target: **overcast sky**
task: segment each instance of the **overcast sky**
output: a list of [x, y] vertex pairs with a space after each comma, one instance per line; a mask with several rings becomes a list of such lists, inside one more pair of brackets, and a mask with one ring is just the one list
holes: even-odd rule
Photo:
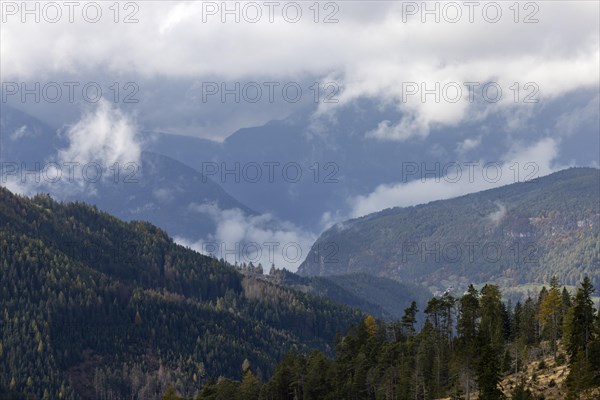
[[[317, 8], [310, 2], [283, 2], [271, 7], [262, 2], [227, 2], [228, 8], [239, 12], [225, 15], [220, 2], [200, 2], [148, 1], [121, 3], [118, 15], [110, 2], [100, 2], [101, 16], [96, 19], [97, 7], [82, 3], [71, 9], [57, 1], [58, 7], [40, 7], [37, 24], [33, 14], [25, 14], [20, 2], [3, 1], [0, 58], [3, 82], [80, 82], [82, 86], [91, 81], [98, 81], [105, 85], [104, 97], [111, 97], [110, 82], [117, 82], [120, 89], [120, 102], [135, 89], [124, 85], [133, 81], [139, 89], [132, 98], [139, 100], [138, 104], [120, 104], [123, 108], [135, 110], [142, 124], [157, 130], [221, 139], [239, 128], [261, 124], [293, 113], [312, 101], [311, 82], [335, 82], [337, 103], [320, 103], [320, 112], [328, 112], [364, 96], [394, 104], [408, 116], [402, 121], [386, 121], [368, 134], [375, 139], [403, 140], [413, 136], [426, 136], [434, 123], [455, 125], [479, 112], [468, 99], [468, 89], [463, 86], [462, 98], [457, 102], [421, 100], [419, 93], [402, 98], [409, 82], [424, 83], [432, 89], [437, 81], [443, 87], [448, 83], [448, 96], [454, 97], [454, 83], [496, 81], [503, 91], [502, 99], [484, 112], [492, 112], [514, 105], [511, 84], [534, 82], [538, 87], [519, 88], [522, 97], [537, 89], [536, 98], [549, 99], [583, 88], [596, 87], [599, 81], [599, 3], [595, 1], [547, 1], [522, 3], [516, 8], [509, 2], [482, 2], [472, 7], [466, 2], [429, 2], [428, 8], [439, 12], [427, 15], [419, 2], [369, 1], [321, 2]], [[237, 82], [256, 82], [263, 88], [262, 101], [235, 103], [231, 95], [223, 105], [218, 94], [202, 99], [202, 87], [207, 82], [227, 83], [231, 87]], [[69, 114], [73, 119], [78, 108], [57, 104], [37, 110], [57, 119]], [[290, 82], [298, 83], [304, 91], [299, 103], [286, 102], [281, 87]], [[268, 101], [268, 89], [263, 82], [277, 82], [273, 101]], [[75, 97], [81, 99], [81, 90], [77, 88]]]

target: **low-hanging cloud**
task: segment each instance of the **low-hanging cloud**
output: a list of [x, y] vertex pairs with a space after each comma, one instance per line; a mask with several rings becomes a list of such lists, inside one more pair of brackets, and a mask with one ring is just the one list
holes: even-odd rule
[[[139, 168], [142, 149], [142, 145], [137, 135], [137, 127], [133, 118], [106, 101], [102, 100], [83, 112], [79, 120], [73, 124], [65, 127], [59, 134], [65, 141], [65, 146], [38, 164], [36, 174], [11, 173], [3, 177], [3, 184], [14, 192], [25, 195], [32, 195], [39, 192], [47, 192], [58, 198], [65, 199], [83, 194], [97, 194], [97, 183], [103, 180], [115, 178], [111, 168], [119, 168], [114, 171], [125, 170], [132, 167]], [[9, 137], [15, 140], [27, 135], [32, 129], [28, 126], [22, 126]]]
[[110, 103], [101, 99], [92, 110], [85, 111], [81, 119], [76, 123], [68, 127], [64, 133], [69, 143], [67, 148], [59, 150], [58, 157], [63, 162], [76, 162], [82, 164], [97, 162], [106, 167], [118, 162], [123, 164], [130, 163], [139, 163], [141, 154], [141, 146], [137, 136], [136, 125], [133, 119], [116, 108]]
[[216, 224], [215, 232], [202, 240], [195, 241], [176, 236], [175, 241], [202, 253], [224, 259], [232, 264], [236, 262], [249, 264], [251, 262], [256, 266], [259, 262], [268, 270], [271, 264], [275, 264], [279, 268], [285, 268], [295, 272], [308, 253], [317, 236], [298, 227], [291, 223], [280, 221], [270, 214], [250, 215], [239, 209], [221, 209], [213, 204], [190, 204], [190, 210], [209, 215]]
[[506, 208], [502, 203], [498, 202], [496, 204], [498, 208], [497, 210], [489, 214], [487, 217], [493, 224], [497, 225], [502, 219], [506, 214]]
[[565, 167], [553, 163], [558, 154], [558, 141], [551, 138], [546, 138], [530, 145], [517, 144], [504, 156], [502, 161], [490, 164], [483, 160], [471, 163], [458, 163], [461, 169], [459, 176], [458, 168], [452, 168], [452, 176], [430, 177], [420, 178], [407, 182], [380, 185], [371, 194], [356, 196], [350, 200], [352, 209], [350, 217], [358, 217], [388, 208], [395, 207], [405, 207], [459, 196], [509, 184], [519, 181], [534, 179], [551, 173]]

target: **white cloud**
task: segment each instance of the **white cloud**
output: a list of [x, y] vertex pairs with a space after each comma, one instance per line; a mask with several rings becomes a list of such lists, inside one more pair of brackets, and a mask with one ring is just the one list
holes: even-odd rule
[[457, 145], [456, 151], [459, 155], [463, 155], [469, 151], [474, 149], [480, 146], [482, 139], [481, 136], [474, 138], [467, 138], [461, 142]]
[[420, 137], [427, 136], [429, 132], [429, 127], [425, 124], [421, 124], [416, 121], [411, 116], [406, 116], [397, 124], [393, 126], [389, 120], [381, 121], [375, 130], [369, 131], [366, 133], [366, 137], [399, 141], [403, 141], [415, 137]]
[[13, 193], [21, 195], [30, 196], [35, 195], [39, 190], [35, 190], [40, 186], [34, 183], [20, 178], [16, 175], [8, 175], [10, 176], [3, 175], [1, 185], [5, 187]]
[[12, 141], [16, 141], [24, 137], [28, 134], [28, 127], [25, 125], [22, 126], [14, 131], [10, 136], [10, 138]]
[[136, 125], [131, 117], [123, 113], [104, 100], [100, 100], [93, 110], [87, 110], [79, 121], [66, 129], [64, 133], [68, 139], [70, 145], [65, 149], [59, 150], [59, 159], [63, 162], [77, 162], [81, 164], [86, 164], [92, 162], [97, 162], [104, 167], [108, 167], [118, 162], [123, 165], [130, 163], [139, 163], [141, 152], [141, 148], [136, 135]]
[[587, 104], [585, 106], [565, 111], [558, 119], [556, 126], [556, 134], [563, 136], [571, 136], [577, 133], [579, 129], [586, 124], [593, 123], [598, 124], [600, 105], [600, 96], [597, 96]]
[[[598, 2], [539, 2], [538, 23], [523, 23], [523, 18], [533, 10], [520, 8], [519, 22], [515, 24], [511, 3], [501, 2], [503, 15], [500, 22], [493, 24], [482, 19], [483, 2], [476, 10], [474, 24], [467, 21], [468, 10], [463, 7], [463, 17], [459, 23], [436, 22], [421, 23], [419, 14], [403, 23], [402, 12], [403, 2], [335, 2], [339, 7], [337, 24], [314, 23], [310, 3], [302, 3], [303, 13], [300, 23], [286, 23], [278, 7], [273, 24], [267, 21], [268, 11], [263, 6], [263, 17], [259, 23], [233, 22], [222, 23], [220, 13], [203, 22], [203, 2], [139, 2], [138, 24], [115, 23], [108, 2], [104, 6], [104, 16], [98, 24], [85, 23], [78, 13], [75, 23], [20, 24], [19, 15], [10, 17], [1, 27], [2, 43], [0, 62], [5, 80], [42, 79], [66, 73], [99, 72], [138, 79], [187, 80], [191, 83], [204, 80], [217, 81], [256, 80], [281, 82], [315, 78], [334, 79], [343, 87], [338, 104], [320, 104], [323, 110], [332, 111], [361, 97], [368, 97], [395, 103], [411, 122], [392, 121], [379, 127], [371, 136], [378, 139], [405, 140], [416, 135], [425, 136], [434, 124], [454, 125], [473, 117], [473, 104], [467, 101], [422, 101], [417, 95], [402, 103], [403, 82], [425, 83], [430, 89], [436, 84], [496, 81], [504, 91], [498, 104], [488, 106], [493, 112], [507, 107], [514, 109], [512, 86], [517, 81], [521, 86], [521, 99], [529, 93], [522, 86], [531, 81], [539, 86], [539, 99], [555, 98], [575, 90], [598, 86], [600, 65], [599, 6]], [[321, 10], [320, 20], [331, 10]], [[305, 87], [305, 96], [311, 96], [310, 90]], [[264, 109], [276, 110], [268, 103]], [[283, 111], [277, 107], [277, 116], [281, 116]], [[230, 116], [222, 116], [224, 124]], [[141, 88], [150, 93], [152, 88]], [[291, 109], [294, 104], [283, 104]]]
[[161, 203], [168, 203], [173, 201], [174, 199], [174, 195], [170, 189], [164, 188], [159, 188], [155, 190], [153, 190], [153, 196]]
[[[114, 179], [116, 171], [130, 171], [134, 164], [140, 166], [141, 146], [136, 133], [136, 125], [132, 118], [102, 99], [92, 108], [84, 111], [80, 119], [61, 133], [68, 141], [67, 148], [59, 149], [57, 153], [37, 166], [37, 174], [8, 173], [1, 183], [16, 193], [31, 195], [41, 191], [50, 193], [54, 196], [63, 199], [83, 194], [90, 195], [98, 194], [95, 183], [102, 179]], [[16, 140], [28, 134], [31, 130], [23, 125], [11, 135], [11, 139]], [[168, 193], [160, 190], [153, 194], [160, 200], [168, 202]], [[114, 163], [118, 163], [118, 169], [110, 170], [116, 167]]]
[[[472, 163], [472, 167], [467, 163], [457, 163], [457, 166], [447, 166], [448, 174], [437, 179], [433, 178], [417, 179], [406, 182], [380, 185], [371, 194], [358, 196], [350, 200], [352, 208], [351, 217], [357, 217], [392, 207], [405, 207], [425, 203], [436, 200], [446, 199], [497, 187], [520, 181], [528, 180], [547, 175], [565, 167], [552, 164], [558, 154], [558, 141], [551, 138], [545, 138], [531, 145], [516, 143], [500, 162], [489, 163], [483, 160]], [[446, 166], [439, 166], [439, 170], [443, 171]]]
[[498, 224], [506, 214], [506, 207], [502, 204], [498, 202], [496, 205], [498, 206], [498, 210], [495, 211], [489, 214], [487, 217], [493, 224]]
[[327, 211], [322, 214], [320, 222], [321, 231], [325, 231], [334, 225], [342, 223], [348, 217], [344, 215], [339, 211], [335, 212]]
[[204, 239], [195, 242], [181, 237], [174, 238], [177, 242], [205, 254], [213, 254], [218, 258], [223, 258], [231, 263], [246, 263], [253, 262], [254, 266], [260, 262], [267, 271], [272, 262], [279, 268], [284, 267], [295, 272], [308, 253], [317, 236], [290, 223], [278, 221], [271, 214], [249, 215], [238, 209], [223, 210], [212, 204], [191, 204], [190, 209], [196, 212], [207, 214], [217, 223], [215, 232]]

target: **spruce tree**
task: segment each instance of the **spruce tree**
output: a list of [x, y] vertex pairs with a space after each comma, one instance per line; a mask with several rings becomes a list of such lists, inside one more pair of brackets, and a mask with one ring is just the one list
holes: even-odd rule
[[542, 299], [539, 308], [538, 319], [543, 327], [544, 327], [551, 344], [554, 360], [556, 360], [557, 350], [557, 342], [559, 331], [559, 326], [561, 322], [561, 310], [562, 302], [558, 282], [556, 277], [553, 277], [551, 283], [550, 289]]
[[458, 344], [457, 342], [459, 363], [462, 367], [463, 371], [463, 378], [467, 400], [470, 399], [473, 364], [476, 351], [476, 340], [478, 332], [478, 322], [480, 314], [479, 294], [472, 284], [470, 285], [467, 292], [459, 299], [459, 310], [457, 323], [458, 339]]
[[565, 319], [564, 327], [567, 350], [570, 357], [574, 360], [580, 350], [585, 356], [589, 360], [589, 344], [592, 338], [594, 331], [594, 316], [595, 310], [593, 306], [592, 296], [594, 289], [589, 278], [585, 277], [577, 291], [573, 301], [573, 305], [569, 310]]

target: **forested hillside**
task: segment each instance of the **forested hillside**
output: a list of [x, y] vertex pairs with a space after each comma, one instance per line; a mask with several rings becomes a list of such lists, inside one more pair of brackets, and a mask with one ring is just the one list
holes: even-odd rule
[[[600, 315], [590, 299], [594, 289], [589, 279], [584, 278], [573, 297], [553, 279], [550, 287], [542, 289], [536, 298], [529, 298], [513, 307], [502, 302], [500, 288], [488, 284], [479, 291], [472, 286], [459, 298], [448, 294], [430, 299], [426, 305], [411, 304], [399, 321], [385, 324], [369, 316], [346, 334], [336, 338], [336, 356], [333, 360], [317, 350], [307, 355], [294, 351], [288, 353], [276, 369], [272, 377], [264, 384], [257, 379], [251, 367], [246, 365], [242, 381], [218, 380], [205, 386], [195, 400], [274, 400], [297, 399], [399, 400], [466, 399], [491, 400], [552, 400], [597, 399], [600, 394]], [[419, 329], [415, 322], [415, 313], [422, 306], [427, 317], [425, 324]], [[162, 398], [166, 400], [182, 399], [176, 387], [170, 387]]]
[[403, 283], [390, 279], [364, 274], [355, 274], [314, 277], [303, 277], [283, 269], [281, 270], [275, 268], [270, 271], [269, 280], [279, 283], [297, 290], [329, 298], [330, 300], [357, 308], [378, 318], [388, 320], [399, 319], [402, 315], [402, 310], [410, 305], [413, 300], [422, 303], [427, 301], [431, 295], [429, 291], [417, 285], [409, 283]]
[[25, 394], [37, 399], [116, 398], [152, 399], [158, 397], [168, 385], [176, 385], [183, 394], [192, 395], [210, 378], [241, 376], [244, 360], [262, 377], [270, 376], [276, 363], [292, 348], [302, 352], [317, 348], [329, 354], [336, 332], [343, 332], [362, 317], [359, 312], [270, 283], [243, 276], [231, 266], [175, 244], [162, 230], [143, 222], [124, 222], [83, 203], [57, 203], [45, 194], [29, 198], [14, 195], [4, 188], [0, 189], [0, 390]]
[[[523, 182], [447, 200], [436, 201], [412, 207], [388, 209], [356, 219], [339, 223], [322, 234], [299, 269], [300, 274], [310, 276], [336, 275], [354, 273], [366, 273], [407, 282], [416, 282], [434, 291], [443, 291], [450, 287], [463, 290], [471, 283], [494, 283], [506, 288], [524, 284], [548, 284], [552, 276], [557, 276], [564, 284], [575, 285], [585, 276], [589, 276], [595, 286], [600, 286], [600, 202], [600, 170], [591, 168], [572, 168], [530, 181]], [[319, 253], [319, 249], [333, 248], [336, 254]]]

